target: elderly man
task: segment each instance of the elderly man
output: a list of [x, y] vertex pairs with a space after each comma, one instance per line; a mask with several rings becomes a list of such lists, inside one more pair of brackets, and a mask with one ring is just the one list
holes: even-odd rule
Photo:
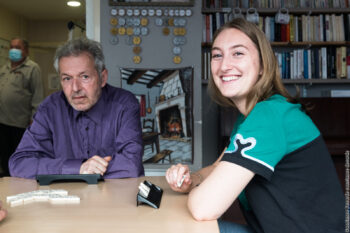
[[78, 39], [68, 42], [59, 48], [56, 52], [54, 65], [60, 76], [60, 80], [63, 91], [56, 92], [43, 101], [36, 114], [33, 123], [26, 131], [16, 151], [11, 157], [9, 163], [11, 176], [34, 178], [40, 174], [100, 174], [107, 178], [113, 178], [136, 177], [144, 175], [144, 171], [142, 163], [142, 135], [140, 121], [139, 103], [133, 94], [125, 90], [107, 85], [108, 72], [105, 67], [102, 49], [100, 44], [94, 41], [86, 39]]
[[19, 143], [26, 128], [30, 124], [32, 117], [43, 98], [43, 86], [41, 76], [41, 71], [38, 64], [28, 58], [28, 49], [29, 45], [27, 41], [21, 38], [13, 38], [10, 43], [9, 58], [11, 60], [0, 69], [0, 154], [1, 166], [3, 171], [3, 175], [8, 176], [9, 174], [8, 164], [9, 158], [14, 152]]

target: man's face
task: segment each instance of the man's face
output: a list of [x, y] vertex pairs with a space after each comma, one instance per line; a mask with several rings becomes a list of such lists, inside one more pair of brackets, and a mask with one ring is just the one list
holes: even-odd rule
[[13, 39], [10, 43], [10, 48], [11, 50], [13, 48], [18, 49], [22, 51], [22, 58], [24, 58], [28, 55], [28, 51], [24, 46], [23, 42], [19, 39]]
[[59, 61], [60, 79], [63, 91], [68, 101], [73, 108], [78, 111], [87, 111], [95, 105], [100, 97], [102, 88], [106, 85], [107, 79], [108, 74], [106, 68], [102, 73], [100, 78], [96, 69], [95, 70], [94, 61], [91, 55], [87, 53], [82, 53], [81, 55], [75, 56], [62, 57]]

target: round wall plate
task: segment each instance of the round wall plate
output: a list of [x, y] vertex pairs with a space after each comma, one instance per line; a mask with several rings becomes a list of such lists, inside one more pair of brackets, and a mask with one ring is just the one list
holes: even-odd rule
[[127, 28], [126, 29], [126, 34], [129, 35], [129, 36], [134, 34], [133, 27], [129, 27]]
[[127, 9], [126, 14], [128, 16], [133, 16], [133, 9]]
[[113, 28], [110, 29], [111, 36], [112, 35], [117, 35], [118, 33], [118, 28], [113, 27]]
[[139, 26], [141, 23], [141, 19], [139, 18], [134, 18], [133, 21], [133, 25], [135, 26]]
[[142, 49], [140, 46], [134, 46], [133, 49], [134, 54], [139, 55], [141, 53]]
[[175, 56], [173, 57], [173, 61], [176, 65], [177, 64], [181, 63], [182, 60], [180, 56]]
[[118, 44], [119, 40], [118, 37], [114, 36], [112, 37], [111, 37], [109, 41], [110, 43], [110, 44], [114, 45]]
[[141, 28], [139, 27], [134, 27], [133, 30], [135, 36], [139, 36], [141, 33]]
[[183, 17], [184, 15], [185, 17], [186, 13], [184, 9], [180, 9], [179, 12], [179, 16]]
[[113, 17], [113, 18], [110, 19], [110, 24], [114, 26], [116, 26], [118, 23], [118, 19]]
[[134, 25], [134, 22], [132, 18], [126, 18], [126, 25], [130, 27]]
[[143, 16], [147, 16], [148, 14], [148, 13], [147, 9], [142, 9], [141, 12], [142, 17]]
[[152, 7], [151, 9], [148, 9], [148, 15], [152, 17], [153, 16], [155, 15], [155, 11]]
[[110, 12], [112, 16], [116, 16], [118, 14], [118, 10], [114, 8], [110, 10], [112, 11]]
[[162, 9], [156, 9], [156, 13], [155, 11], [156, 16], [160, 17], [160, 15], [161, 17], [163, 13]]
[[176, 46], [180, 45], [184, 45], [186, 42], [186, 38], [183, 36], [175, 36], [173, 39], [173, 44]]
[[140, 9], [134, 9], [133, 12], [134, 17], [135, 16], [139, 16], [140, 14]]
[[170, 15], [169, 14], [169, 10], [168, 9], [164, 9], [163, 11], [163, 15], [166, 16]]
[[126, 19], [122, 17], [121, 16], [118, 20], [118, 25], [120, 26], [124, 26], [126, 23]]
[[162, 26], [163, 24], [163, 19], [161, 18], [156, 18], [155, 21], [155, 25], [158, 26]]
[[139, 45], [141, 42], [141, 37], [137, 36], [134, 36], [133, 39], [133, 44], [135, 45]]
[[119, 27], [118, 30], [118, 34], [121, 35], [125, 35], [126, 31], [126, 28], [124, 27]]
[[124, 16], [125, 14], [125, 9], [122, 8], [118, 10], [118, 15], [120, 16]]
[[133, 61], [135, 64], [139, 64], [141, 61], [141, 57], [137, 55], [133, 57]]
[[173, 47], [173, 53], [174, 55], [178, 55], [181, 54], [181, 47], [177, 46]]
[[143, 17], [142, 19], [141, 17], [141, 25], [143, 26], [147, 26], [148, 24], [148, 18]]
[[170, 29], [168, 27], [164, 27], [162, 30], [163, 35], [168, 36], [170, 33]]
[[149, 30], [148, 29], [147, 27], [141, 27], [141, 35], [145, 36], [148, 35]]

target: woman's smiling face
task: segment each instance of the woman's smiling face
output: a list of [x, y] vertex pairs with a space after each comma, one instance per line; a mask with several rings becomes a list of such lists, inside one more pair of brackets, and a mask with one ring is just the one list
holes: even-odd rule
[[245, 102], [247, 95], [253, 86], [257, 81], [262, 72], [260, 62], [260, 58], [259, 53], [256, 47], [249, 37], [239, 30], [234, 28], [224, 30], [218, 35], [213, 43], [211, 65], [212, 74], [215, 84], [223, 96], [232, 99], [237, 106], [241, 102]]

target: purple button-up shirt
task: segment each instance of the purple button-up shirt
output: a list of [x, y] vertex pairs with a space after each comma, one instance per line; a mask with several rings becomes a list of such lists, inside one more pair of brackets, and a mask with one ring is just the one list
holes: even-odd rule
[[143, 147], [139, 108], [139, 104], [134, 95], [127, 91], [122, 89], [113, 87], [107, 84], [102, 90], [101, 96], [97, 103], [87, 112], [80, 112], [73, 109], [66, 99], [63, 92], [57, 92], [45, 99], [38, 109], [34, 117], [32, 125], [28, 127], [16, 151], [11, 157], [9, 161], [9, 167], [11, 176], [30, 178], [34, 178], [39, 174], [79, 174], [81, 164], [85, 160], [95, 155], [103, 157], [108, 156], [112, 156], [112, 160], [110, 161], [106, 172], [103, 178], [112, 178], [135, 177], [144, 175], [144, 171], [142, 163]]

